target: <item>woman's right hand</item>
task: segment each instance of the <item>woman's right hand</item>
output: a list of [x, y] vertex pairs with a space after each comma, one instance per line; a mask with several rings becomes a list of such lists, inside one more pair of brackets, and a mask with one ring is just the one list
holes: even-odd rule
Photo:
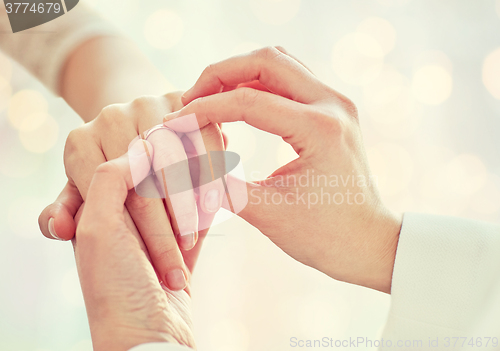
[[[391, 212], [382, 203], [367, 162], [356, 107], [350, 100], [321, 82], [297, 60], [280, 48], [269, 47], [211, 65], [204, 71], [194, 86], [182, 96], [185, 107], [165, 118], [165, 124], [174, 129], [176, 118], [195, 113], [200, 127], [212, 123], [243, 121], [257, 128], [280, 136], [293, 147], [299, 157], [276, 171], [266, 180], [248, 184], [249, 203], [239, 215], [259, 229], [290, 256], [337, 279], [390, 293], [392, 273], [401, 224], [403, 216]], [[260, 89], [247, 88], [250, 83]], [[231, 193], [231, 182], [227, 181]]]

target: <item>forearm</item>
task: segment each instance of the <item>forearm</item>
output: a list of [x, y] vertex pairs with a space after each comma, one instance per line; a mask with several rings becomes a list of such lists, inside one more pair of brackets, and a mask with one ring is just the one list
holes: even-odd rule
[[159, 95], [166, 94], [169, 89], [169, 84], [163, 76], [133, 42], [121, 37], [107, 36], [109, 37], [97, 37], [87, 41], [78, 47], [67, 59], [60, 78], [60, 89], [61, 95], [72, 108], [87, 122], [95, 118], [104, 107], [111, 104], [127, 102], [144, 95]]

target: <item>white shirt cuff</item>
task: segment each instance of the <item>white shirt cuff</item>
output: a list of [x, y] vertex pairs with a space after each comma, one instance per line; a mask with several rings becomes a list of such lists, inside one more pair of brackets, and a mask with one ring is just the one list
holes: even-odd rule
[[420, 214], [406, 213], [404, 219], [397, 250], [392, 283], [392, 301], [388, 319], [383, 335], [383, 339], [390, 339], [394, 342], [398, 340], [423, 340], [423, 347], [428, 346], [429, 338], [460, 337], [467, 337], [477, 320], [488, 307], [489, 293], [496, 284], [500, 267], [500, 226], [493, 224], [458, 218]]

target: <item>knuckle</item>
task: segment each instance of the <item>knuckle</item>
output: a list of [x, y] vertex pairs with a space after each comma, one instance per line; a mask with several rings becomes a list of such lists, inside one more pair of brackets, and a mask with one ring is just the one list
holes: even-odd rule
[[268, 60], [273, 59], [282, 54], [276, 47], [272, 46], [267, 46], [265, 47], [260, 49], [256, 51], [256, 55], [261, 58], [265, 60]]
[[190, 104], [193, 111], [195, 111], [196, 115], [204, 116], [207, 120], [211, 122], [215, 120], [215, 116], [210, 105], [210, 96], [206, 96], [208, 97], [200, 97], [196, 99]]
[[135, 110], [141, 110], [143, 111], [150, 108], [158, 103], [157, 98], [156, 98], [152, 96], [143, 96], [135, 99], [130, 103], [132, 108]]
[[96, 167], [95, 174], [98, 174], [105, 175], [108, 177], [118, 178], [119, 170], [115, 163], [111, 161], [110, 161], [103, 163]]
[[357, 120], [359, 115], [358, 116], [358, 111], [357, 107], [353, 101], [343, 95], [339, 97], [340, 103], [347, 115]]
[[216, 70], [216, 65], [217, 64], [214, 63], [210, 64], [203, 70], [202, 75], [205, 76], [210, 76], [215, 74]]
[[217, 124], [211, 123], [204, 127], [200, 130], [203, 138], [208, 138], [209, 140], [213, 140], [222, 141], [222, 134], [221, 130]]
[[174, 91], [176, 92], [171, 92], [163, 96], [165, 97], [165, 98], [169, 103], [174, 112], [175, 111], [179, 110], [184, 106], [181, 101], [181, 98], [184, 93], [183, 91]]
[[64, 151], [64, 162], [66, 166], [67, 166], [78, 160], [85, 159], [88, 149], [89, 139], [91, 139], [91, 135], [89, 132], [89, 125], [85, 125], [72, 130], [69, 134], [66, 141]]
[[79, 127], [71, 131], [68, 136], [66, 142], [66, 148], [75, 149], [80, 143], [84, 138], [84, 134], [86, 134], [83, 128]]
[[257, 101], [260, 95], [260, 91], [255, 89], [249, 88], [241, 88], [236, 90], [236, 98], [238, 105], [248, 108], [253, 106]]
[[115, 104], [104, 107], [99, 115], [96, 119], [96, 123], [102, 124], [108, 127], [116, 124], [121, 120], [124, 113], [123, 109], [123, 105], [119, 104]]
[[127, 207], [131, 210], [137, 211], [142, 214], [149, 213], [150, 206], [151, 204], [151, 200], [142, 196], [140, 196], [134, 193], [133, 193], [128, 196], [127, 200]]
[[342, 134], [343, 128], [341, 120], [331, 113], [325, 111], [319, 110], [320, 111], [315, 111], [308, 117], [313, 123], [315, 127], [318, 130], [325, 132], [328, 136], [338, 136]]
[[88, 242], [88, 240], [97, 240], [97, 233], [102, 232], [102, 223], [98, 223], [97, 221], [89, 221], [83, 218], [77, 226], [75, 236], [77, 240], [77, 244], [84, 240]]
[[153, 253], [154, 257], [155, 260], [159, 262], [172, 262], [172, 260], [180, 259], [179, 254], [180, 252], [177, 244], [175, 241], [175, 237], [171, 234], [169, 233], [164, 236], [172, 237], [173, 241], [174, 242], [166, 244], [163, 246], [154, 250], [157, 251]]

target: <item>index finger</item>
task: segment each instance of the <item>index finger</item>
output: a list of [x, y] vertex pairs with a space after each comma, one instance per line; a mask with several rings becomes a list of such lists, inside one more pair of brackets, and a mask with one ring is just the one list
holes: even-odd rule
[[305, 67], [293, 58], [274, 47], [267, 47], [247, 54], [236, 56], [209, 66], [205, 69], [193, 87], [183, 95], [183, 101], [185, 105], [197, 98], [222, 92], [224, 87], [233, 87], [243, 83], [258, 81], [273, 93], [304, 104], [312, 103], [331, 95], [331, 89], [322, 83]]

